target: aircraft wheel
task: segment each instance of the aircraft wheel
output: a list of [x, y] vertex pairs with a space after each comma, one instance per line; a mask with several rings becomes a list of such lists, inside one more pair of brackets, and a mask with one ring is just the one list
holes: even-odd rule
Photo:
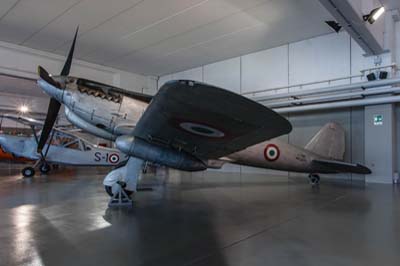
[[44, 174], [47, 174], [51, 169], [50, 165], [46, 163], [42, 163], [39, 168], [40, 172]]
[[22, 171], [22, 175], [25, 177], [33, 177], [35, 175], [35, 171], [34, 168], [30, 167], [25, 167]]
[[310, 182], [312, 186], [316, 186], [319, 185], [320, 179], [319, 175], [317, 174], [310, 174], [309, 176]]
[[[113, 191], [113, 190], [112, 186], [104, 186], [106, 193], [111, 197], [113, 197], [114, 196]], [[133, 193], [133, 191], [128, 190], [124, 189], [124, 192], [129, 196], [131, 196]]]

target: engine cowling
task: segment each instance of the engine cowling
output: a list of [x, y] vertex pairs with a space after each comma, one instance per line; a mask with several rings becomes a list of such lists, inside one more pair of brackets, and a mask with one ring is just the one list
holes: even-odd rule
[[105, 139], [114, 141], [116, 137], [116, 136], [105, 130], [97, 127], [87, 122], [81, 118], [65, 106], [65, 114], [67, 119], [74, 125], [89, 133], [94, 135]]
[[186, 171], [201, 171], [207, 169], [207, 167], [202, 161], [187, 153], [182, 151], [178, 151], [173, 149], [152, 144], [141, 139], [135, 138], [132, 136], [121, 136], [116, 139], [115, 143], [117, 148], [126, 154], [143, 159], [143, 160], [152, 162], [157, 164], [161, 164], [173, 168]]

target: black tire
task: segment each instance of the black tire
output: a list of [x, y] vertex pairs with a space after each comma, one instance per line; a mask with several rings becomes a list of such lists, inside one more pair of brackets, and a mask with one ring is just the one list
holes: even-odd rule
[[27, 178], [29, 177], [33, 177], [35, 175], [35, 171], [33, 167], [27, 167], [23, 168], [21, 172], [23, 176]]
[[310, 182], [312, 186], [316, 186], [319, 185], [320, 181], [320, 178], [318, 174], [310, 174], [309, 176]]
[[51, 169], [50, 165], [46, 163], [42, 163], [39, 167], [40, 172], [44, 174], [47, 174]]
[[[113, 197], [114, 196], [112, 192], [112, 187], [110, 186], [104, 186], [106, 193], [111, 197]], [[124, 192], [130, 197], [133, 193], [133, 191], [128, 190], [124, 189]]]

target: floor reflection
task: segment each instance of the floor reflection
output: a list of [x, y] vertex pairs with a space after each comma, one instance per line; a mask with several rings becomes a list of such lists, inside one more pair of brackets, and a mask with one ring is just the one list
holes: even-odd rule
[[24, 205], [19, 207], [12, 209], [10, 213], [12, 218], [13, 236], [9, 241], [11, 241], [13, 248], [11, 251], [10, 255], [14, 263], [22, 265], [22, 264], [31, 265], [43, 265], [41, 258], [36, 248], [35, 236], [31, 226], [35, 221], [35, 214], [37, 207], [30, 205]]
[[384, 186], [358, 187], [324, 183], [318, 188], [311, 188], [305, 180], [255, 183], [213, 184], [204, 182], [197, 184], [163, 184], [157, 177], [151, 178], [151, 189], [143, 189], [136, 195], [133, 208], [107, 208], [108, 198], [102, 187], [103, 173], [86, 171], [79, 172], [65, 172], [37, 178], [27, 181], [8, 176], [0, 180], [0, 265], [208, 265], [226, 266], [231, 265], [322, 265], [372, 265], [379, 260], [385, 261], [385, 265], [396, 265], [400, 240], [400, 212], [398, 206], [400, 195], [398, 187]]

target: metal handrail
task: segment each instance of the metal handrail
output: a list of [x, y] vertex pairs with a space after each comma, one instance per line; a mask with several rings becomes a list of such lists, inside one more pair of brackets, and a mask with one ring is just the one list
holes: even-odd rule
[[295, 87], [300, 87], [300, 88], [304, 86], [314, 85], [322, 83], [326, 83], [330, 84], [331, 82], [349, 79], [354, 78], [359, 78], [365, 76], [360, 74], [361, 75], [355, 75], [337, 78], [324, 80], [313, 82], [304, 83], [292, 84], [294, 85], [276, 87], [268, 89], [259, 90], [248, 92], [241, 93], [243, 94], [241, 95], [248, 96], [246, 95], [256, 96], [255, 94], [261, 93], [264, 92], [276, 91], [284, 89], [287, 89]]
[[255, 96], [260, 93], [267, 92], [276, 91], [285, 89], [289, 89], [295, 87], [299, 87], [301, 88], [305, 86], [314, 85], [324, 83], [328, 83], [328, 87], [329, 86], [331, 82], [350, 79], [355, 78], [361, 78], [365, 77], [365, 73], [367, 72], [371, 72], [372, 70], [376, 70], [388, 68], [392, 68], [393, 70], [397, 70], [397, 66], [395, 63], [391, 63], [393, 64], [382, 66], [377, 66], [377, 67], [360, 70], [361, 74], [359, 75], [350, 75], [348, 76], [331, 79], [329, 79], [318, 81], [303, 83], [301, 83], [285, 86], [276, 87], [272, 88], [253, 91], [247, 92], [242, 93], [243, 96]]
[[394, 78], [390, 79], [369, 81], [362, 82], [349, 84], [327, 87], [319, 88], [315, 89], [299, 90], [292, 92], [278, 93], [270, 95], [251, 97], [251, 99], [258, 101], [270, 101], [279, 99], [284, 98], [290, 98], [297, 99], [303, 96], [307, 96], [321, 94], [332, 93], [341, 91], [345, 91], [359, 89], [364, 89], [378, 87], [388, 86], [396, 84], [400, 84], [400, 78]]

